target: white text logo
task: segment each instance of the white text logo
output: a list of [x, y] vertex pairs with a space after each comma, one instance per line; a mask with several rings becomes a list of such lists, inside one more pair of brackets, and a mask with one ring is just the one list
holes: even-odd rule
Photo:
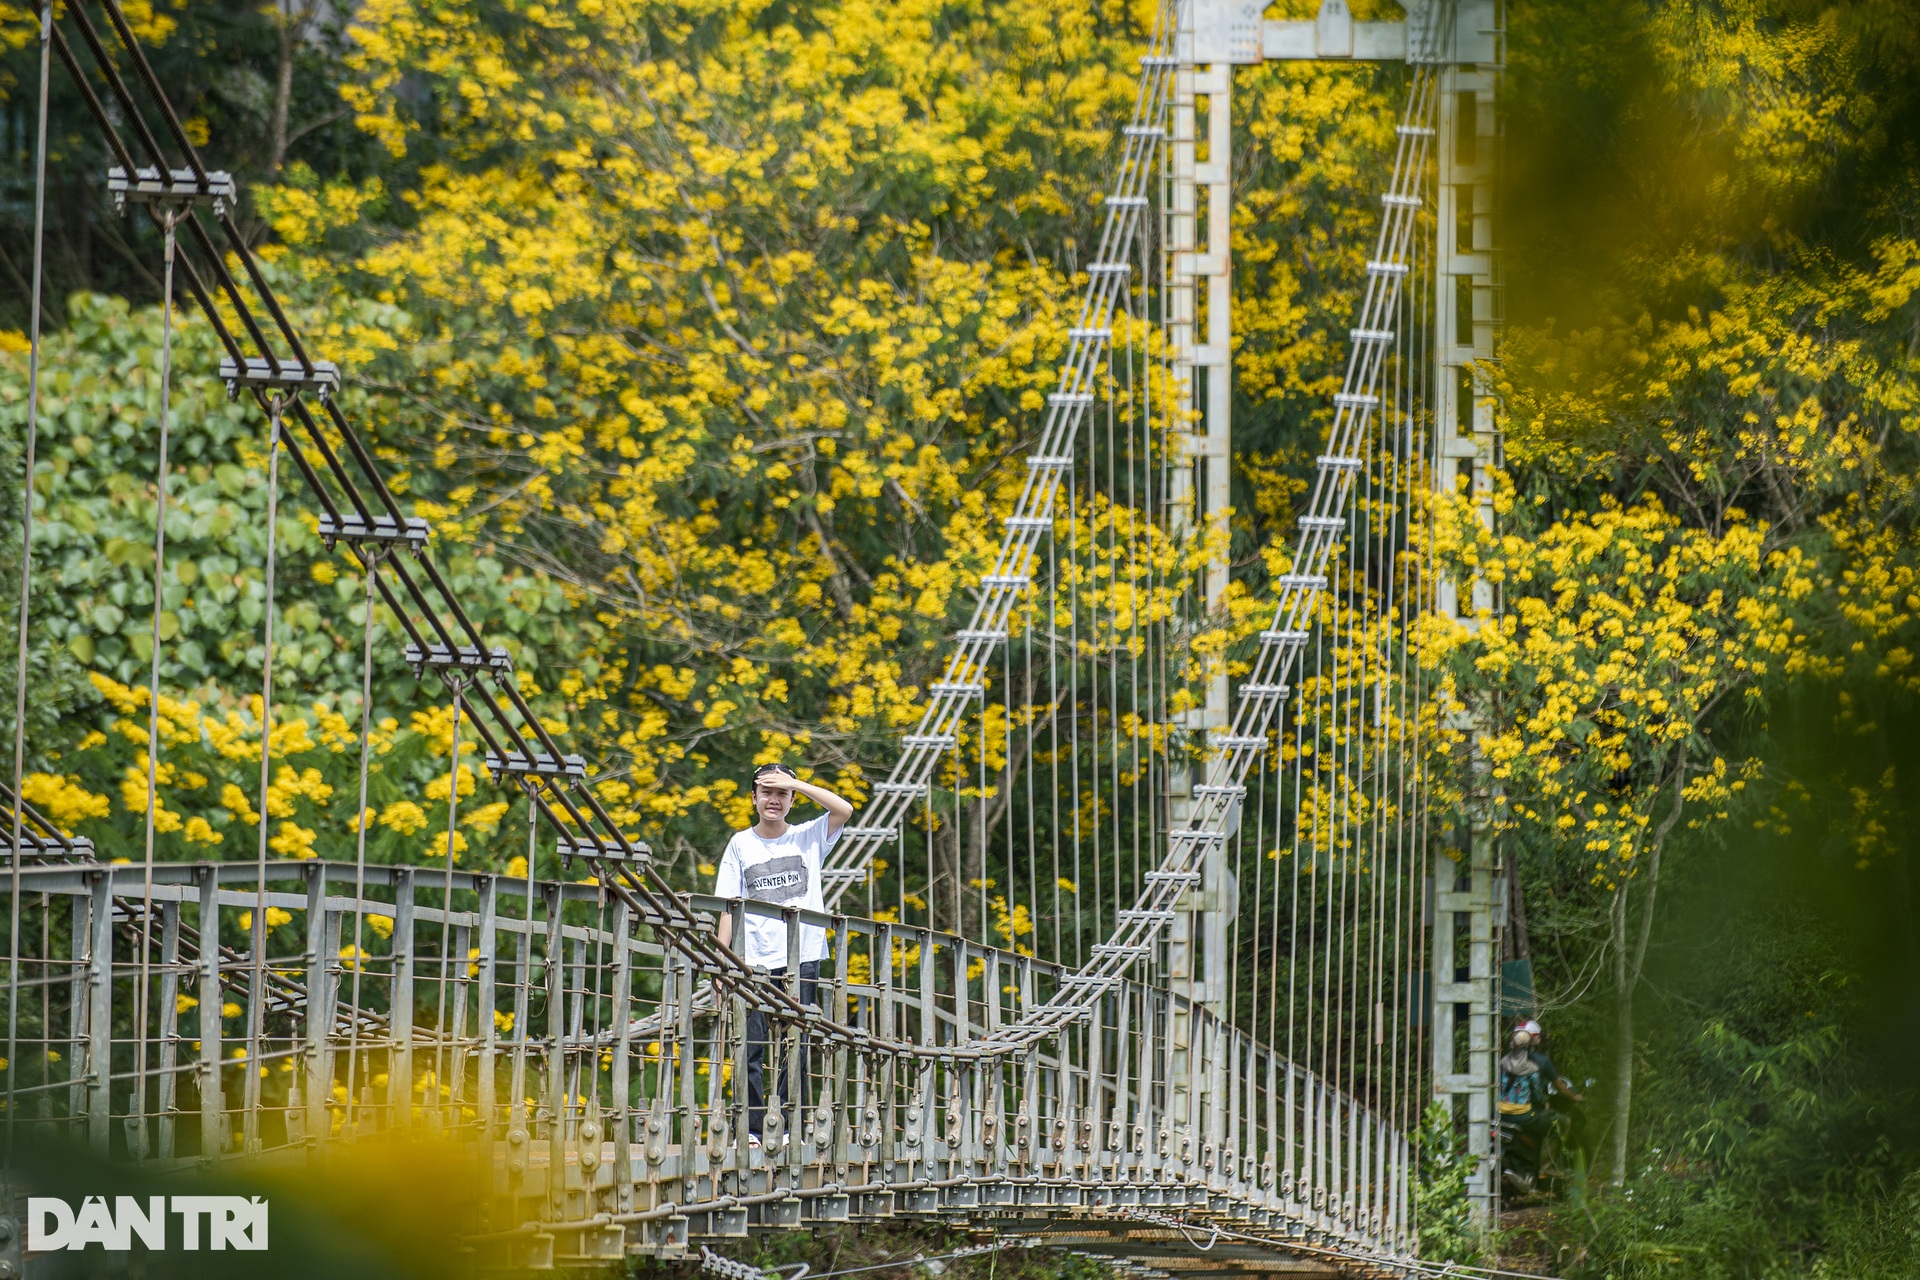
[[111, 1208], [104, 1196], [87, 1197], [77, 1211], [62, 1199], [42, 1197], [28, 1198], [28, 1247], [30, 1251], [83, 1250], [94, 1244], [113, 1251], [131, 1250], [135, 1239], [153, 1252], [168, 1248], [168, 1209], [180, 1222], [179, 1245], [187, 1250], [211, 1249], [259, 1251], [268, 1248], [268, 1205], [264, 1198], [232, 1196], [115, 1197]]

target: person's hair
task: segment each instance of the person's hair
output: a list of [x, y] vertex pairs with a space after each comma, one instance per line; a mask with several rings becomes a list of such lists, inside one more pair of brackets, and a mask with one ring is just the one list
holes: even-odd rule
[[781, 773], [794, 776], [791, 767], [777, 763], [758, 766], [754, 771], [750, 783], [750, 791], [757, 791], [758, 780], [763, 776], [774, 773]]

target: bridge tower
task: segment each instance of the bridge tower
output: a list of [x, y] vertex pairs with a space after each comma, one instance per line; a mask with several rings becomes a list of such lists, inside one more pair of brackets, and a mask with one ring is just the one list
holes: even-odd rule
[[[1313, 19], [1267, 20], [1265, 0], [1181, 0], [1175, 37], [1165, 264], [1172, 392], [1177, 404], [1175, 435], [1168, 501], [1175, 533], [1224, 523], [1231, 500], [1232, 317], [1231, 313], [1232, 97], [1234, 68], [1270, 61], [1425, 61], [1438, 66], [1433, 235], [1426, 259], [1432, 271], [1431, 472], [1435, 488], [1447, 492], [1466, 480], [1489, 527], [1493, 521], [1491, 474], [1499, 449], [1492, 392], [1484, 370], [1494, 357], [1502, 309], [1493, 220], [1499, 125], [1496, 94], [1504, 61], [1504, 0], [1407, 0], [1402, 21], [1356, 21], [1346, 0], [1323, 0]], [[1490, 1224], [1497, 1210], [1498, 1177], [1491, 1131], [1498, 1035], [1496, 906], [1502, 870], [1488, 820], [1491, 792], [1476, 793], [1465, 847], [1441, 852], [1431, 890], [1431, 1087], [1465, 1121], [1474, 1168], [1469, 1189], [1479, 1220]], [[1237, 887], [1221, 846], [1216, 845], [1169, 931], [1170, 978], [1197, 1001], [1224, 1012], [1229, 968], [1228, 929], [1238, 910]], [[1225, 672], [1210, 679], [1203, 705], [1188, 713], [1187, 727], [1198, 734], [1224, 734], [1233, 715]], [[1192, 777], [1175, 770], [1170, 779], [1169, 818], [1182, 825], [1193, 809]], [[1203, 606], [1211, 613], [1224, 602], [1229, 566], [1223, 554], [1205, 575]], [[1441, 582], [1437, 606], [1454, 618], [1463, 611], [1460, 585]], [[1491, 585], [1477, 581], [1467, 588], [1467, 612], [1495, 606]], [[1175, 1048], [1176, 1089], [1183, 1092], [1192, 1079], [1184, 1042]]]

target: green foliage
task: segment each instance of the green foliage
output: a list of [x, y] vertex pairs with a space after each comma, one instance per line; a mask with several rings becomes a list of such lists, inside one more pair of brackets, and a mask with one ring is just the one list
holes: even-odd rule
[[[263, 5], [241, 0], [127, 0], [121, 6], [208, 165], [235, 174], [241, 194], [238, 222], [254, 237], [262, 228], [250, 205], [253, 190], [294, 163], [329, 176], [365, 173], [380, 151], [352, 122], [339, 100], [347, 8], [308, 0]], [[105, 191], [107, 169], [116, 163], [82, 96], [55, 56], [51, 67], [44, 307], [53, 326], [65, 323], [67, 300], [74, 293], [108, 292], [150, 304], [160, 295], [160, 230], [144, 213], [116, 213]], [[39, 75], [38, 0], [0, 0], [0, 245], [0, 330], [27, 328], [32, 254], [34, 148]], [[97, 11], [92, 19], [110, 47], [115, 36]], [[91, 65], [85, 44], [68, 31], [82, 65]]]
[[[159, 392], [159, 312], [94, 295], [77, 295], [69, 305], [70, 324], [46, 340], [36, 476], [34, 686], [29, 796], [114, 857], [144, 852], [146, 696], [151, 652]], [[216, 376], [218, 349], [205, 321], [183, 315], [174, 339], [166, 570], [160, 588], [163, 759], [158, 854], [162, 857], [251, 857], [253, 836], [227, 840], [229, 824], [257, 808], [266, 496], [265, 422], [255, 406], [230, 403]], [[364, 581], [324, 548], [290, 460], [282, 460], [274, 695], [278, 706], [273, 848], [289, 856], [352, 856], [357, 780]], [[371, 765], [370, 807], [386, 816], [369, 843], [375, 860], [445, 856], [448, 712], [445, 690], [422, 686], [402, 661], [404, 634], [384, 604], [375, 604], [373, 712], [381, 752]], [[443, 572], [489, 640], [512, 653], [525, 690], [539, 695], [544, 660], [565, 653], [592, 619], [578, 617], [553, 581], [505, 563], [483, 544], [440, 548]], [[0, 353], [0, 437], [18, 468], [25, 423], [25, 354]], [[486, 849], [481, 865], [503, 867], [526, 847], [513, 822], [470, 804], [468, 834]], [[349, 388], [342, 397], [350, 412], [365, 412], [366, 393]], [[422, 792], [437, 781], [439, 802]]]
[[1583, 1262], [1573, 1274], [1627, 1278], [1683, 1274], [1706, 1278], [1758, 1276], [1814, 1261], [1825, 1241], [1845, 1237], [1848, 1251], [1870, 1254], [1900, 1238], [1890, 1217], [1907, 1143], [1912, 1139], [1913, 1090], [1871, 1078], [1854, 1037], [1862, 1014], [1839, 959], [1817, 926], [1783, 910], [1742, 913], [1711, 939], [1671, 939], [1688, 956], [1662, 976], [1677, 981], [1667, 1022], [1648, 1043], [1643, 1137], [1627, 1187], [1617, 1195], [1587, 1197], [1584, 1216], [1570, 1220]]
[[1896, 1188], [1885, 1194], [1868, 1193], [1853, 1201], [1835, 1206], [1827, 1221], [1826, 1248], [1810, 1269], [1813, 1280], [1916, 1280], [1920, 1275], [1920, 1171], [1907, 1175]]
[[1481, 1234], [1473, 1221], [1467, 1181], [1473, 1170], [1473, 1159], [1467, 1154], [1465, 1135], [1459, 1131], [1446, 1104], [1434, 1102], [1422, 1114], [1419, 1138], [1419, 1170], [1413, 1199], [1420, 1255], [1425, 1260], [1470, 1263], [1478, 1262], [1482, 1253]]
[[[54, 638], [65, 619], [64, 611], [41, 610], [32, 615], [28, 649], [25, 768], [31, 770], [43, 763], [34, 753], [57, 745], [63, 736], [57, 731], [62, 719], [88, 696], [80, 670], [69, 651]], [[0, 758], [8, 772], [4, 783], [10, 787], [19, 650], [18, 619], [25, 486], [10, 483], [0, 487], [0, 609]], [[23, 433], [0, 430], [0, 476], [18, 476], [24, 471]], [[54, 571], [43, 557], [34, 563], [33, 594], [42, 602], [54, 597], [57, 584]]]

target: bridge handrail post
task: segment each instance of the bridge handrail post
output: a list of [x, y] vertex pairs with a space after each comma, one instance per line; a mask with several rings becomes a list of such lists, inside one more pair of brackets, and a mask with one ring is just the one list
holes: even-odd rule
[[[75, 1053], [75, 1077], [86, 1102], [88, 1146], [100, 1157], [108, 1155], [111, 1114], [112, 969], [113, 909], [111, 870], [93, 871], [89, 894], [75, 896], [76, 923], [85, 920], [84, 991], [84, 1040], [76, 1040], [85, 1053]], [[82, 935], [76, 928], [76, 944]], [[82, 1033], [76, 1024], [76, 1038]]]
[[[394, 913], [389, 1033], [389, 1100], [394, 1128], [408, 1130], [412, 1122], [413, 1052], [413, 1013], [415, 1006], [415, 962], [417, 950], [415, 900], [415, 871], [411, 866], [396, 867], [394, 879]], [[524, 1086], [524, 1047], [520, 1047], [514, 1100], [517, 1106]], [[515, 1031], [523, 1043], [527, 1033], [524, 997]], [[522, 954], [526, 956], [531, 945], [531, 915], [530, 911]], [[522, 991], [526, 977], [522, 972]]]
[[[317, 861], [301, 868], [306, 890], [306, 924], [302, 962], [308, 989], [303, 1042], [306, 1056], [307, 1094], [303, 1119], [308, 1142], [319, 1144], [330, 1134], [331, 1082], [330, 1058], [332, 969], [328, 947], [329, 913], [327, 909], [325, 866]], [[290, 1122], [295, 1114], [294, 1099], [290, 1098], [287, 1114]], [[346, 1115], [352, 1118], [354, 1099], [346, 1099]], [[297, 1022], [302, 1015], [298, 1010], [293, 1015]], [[258, 1068], [249, 1064], [250, 1073]]]
[[[1019, 1133], [1016, 1149], [1022, 1174], [1032, 1175], [1035, 1169], [1041, 1114], [1037, 1104], [1038, 1066], [1041, 1042], [1035, 1041], [1023, 1051], [1018, 1121]], [[1031, 957], [1022, 956], [1018, 963], [1017, 998], [1021, 1017], [1033, 1006], [1033, 962]]]
[[[631, 1211], [633, 1198], [632, 1155], [632, 1066], [629, 1027], [632, 1005], [632, 911], [623, 897], [614, 899], [612, 921], [613, 966], [608, 1025], [613, 1034], [612, 1059], [609, 1075], [610, 1103], [608, 1122], [613, 1131], [615, 1206], [621, 1212]], [[490, 1003], [485, 1014], [489, 1027], [492, 1022]]]
[[200, 1045], [199, 1084], [201, 1123], [201, 1158], [208, 1161], [220, 1154], [224, 1108], [221, 1072], [222, 1049], [218, 884], [215, 866], [203, 865], [194, 870], [199, 886], [198, 944], [199, 1009], [198, 1028]]
[[669, 1128], [677, 1135], [680, 1152], [678, 1172], [685, 1186], [691, 1180], [700, 1144], [696, 1072], [696, 1047], [693, 1016], [693, 1002], [696, 979], [691, 958], [670, 947], [665, 958], [678, 975], [675, 984], [675, 1049], [678, 1055], [679, 1096], [676, 1116], [669, 1118]]
[[[831, 1075], [823, 1104], [829, 1109], [828, 1125], [831, 1168], [822, 1171], [822, 1177], [838, 1180], [838, 1171], [843, 1170], [850, 1160], [848, 1113], [853, 1101], [848, 1043], [842, 1038], [833, 1042]], [[850, 1026], [848, 970], [852, 936], [847, 916], [835, 914], [831, 931], [833, 939], [833, 971], [824, 1008], [830, 1021], [842, 1027]], [[794, 1152], [793, 1168], [795, 1176], [799, 1175], [798, 1153]]]
[[163, 1162], [174, 1157], [175, 1137], [174, 1113], [178, 1094], [177, 1066], [180, 973], [178, 969], [182, 902], [169, 901], [156, 904], [161, 920], [161, 973], [159, 1001], [160, 1012], [156, 1109], [158, 1115], [155, 1155]]
[[[934, 933], [930, 928], [919, 929], [919, 969], [916, 996], [919, 1016], [921, 1045], [927, 1048], [937, 1048], [939, 1042]], [[933, 1156], [934, 1115], [938, 1102], [939, 1075], [935, 1059], [930, 1056], [922, 1059], [916, 1087], [919, 1114], [917, 1124], [917, 1176], [925, 1176], [930, 1172]]]
[[[749, 1123], [749, 1091], [747, 1064], [750, 1042], [749, 1011], [744, 996], [737, 993], [732, 996], [733, 1024], [730, 1048], [732, 1068], [727, 1114], [730, 1122], [724, 1129], [729, 1139], [735, 1177], [734, 1193], [744, 1192], [746, 1171], [750, 1160]], [[719, 1089], [721, 1070], [717, 1064], [710, 1078], [715, 1088]], [[735, 937], [744, 938], [743, 932], [736, 932]], [[744, 920], [744, 906], [738, 919]]]
[[480, 1041], [476, 1070], [476, 1105], [478, 1138], [486, 1151], [498, 1128], [496, 1079], [497, 1025], [498, 877], [488, 874], [478, 876], [478, 900], [475, 944], [479, 952], [476, 1000], [476, 1032]]
[[543, 887], [547, 913], [544, 957], [547, 983], [546, 1054], [542, 1103], [546, 1121], [548, 1213], [557, 1221], [563, 1214], [565, 1199], [563, 1150], [566, 1139], [567, 1102], [565, 1097], [566, 971], [564, 924], [564, 889], [555, 883]]
[[[894, 1000], [893, 926], [889, 921], [876, 924], [870, 936], [870, 976], [878, 989], [873, 1001], [872, 1021], [881, 1042], [892, 1042], [896, 1039]], [[878, 1160], [883, 1181], [892, 1181], [896, 1153], [896, 1075], [894, 1054], [881, 1054], [877, 1060], [874, 1109], [876, 1114], [877, 1142], [873, 1155]]]

